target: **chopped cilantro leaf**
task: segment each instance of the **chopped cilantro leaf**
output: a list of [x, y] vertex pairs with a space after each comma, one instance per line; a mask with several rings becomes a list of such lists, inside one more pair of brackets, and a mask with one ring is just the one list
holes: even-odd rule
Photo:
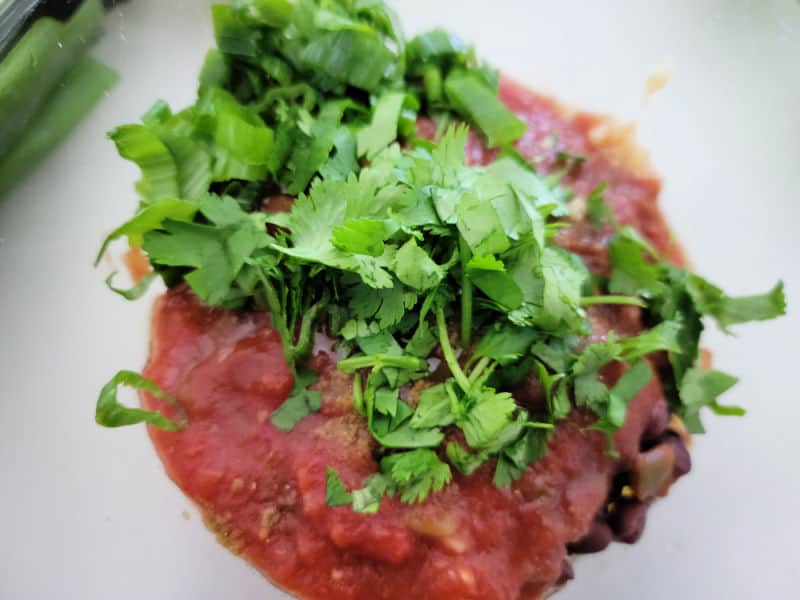
[[546, 454], [549, 435], [547, 431], [531, 429], [521, 438], [502, 452], [498, 459], [493, 480], [496, 487], [506, 487], [521, 477], [527, 467], [541, 458]]
[[353, 501], [353, 494], [348, 492], [337, 471], [329, 467], [326, 470], [326, 501], [327, 505], [332, 507], [350, 505]]
[[626, 371], [613, 387], [610, 393], [608, 413], [607, 417], [610, 423], [616, 427], [621, 427], [625, 420], [626, 410], [629, 403], [647, 384], [652, 378], [653, 374], [652, 370], [647, 362], [643, 360], [638, 360], [631, 368]]
[[517, 408], [511, 393], [497, 393], [487, 389], [477, 398], [473, 407], [459, 424], [464, 432], [467, 443], [472, 449], [479, 449], [488, 447], [511, 422], [511, 416]]
[[607, 222], [616, 227], [618, 224], [612, 208], [605, 202], [604, 194], [608, 186], [606, 182], [604, 182], [594, 188], [586, 199], [587, 214], [591, 222], [595, 229], [600, 229]]
[[474, 254], [500, 254], [509, 248], [509, 242], [495, 209], [489, 204], [480, 200], [477, 195], [470, 193], [465, 193], [461, 197], [456, 209], [458, 229]]
[[609, 243], [609, 256], [614, 269], [609, 285], [609, 291], [614, 294], [641, 295], [648, 298], [659, 295], [664, 287], [664, 269], [662, 265], [652, 262], [647, 246], [643, 244], [639, 236], [627, 229], [622, 233], [616, 235]]
[[689, 275], [687, 289], [699, 311], [713, 317], [723, 331], [727, 331], [730, 326], [747, 322], [773, 319], [785, 314], [786, 304], [782, 282], [778, 283], [771, 291], [761, 295], [738, 297], [730, 297], [715, 286], [697, 275]]
[[352, 491], [352, 505], [355, 512], [366, 514], [371, 514], [375, 513], [379, 510], [381, 498], [387, 493], [387, 483], [385, 478], [380, 474], [374, 474], [368, 478], [364, 483], [364, 488]]
[[469, 280], [478, 288], [492, 301], [496, 303], [502, 312], [508, 312], [519, 308], [523, 300], [522, 291], [513, 278], [506, 270], [503, 262], [491, 256], [481, 255], [474, 255], [466, 265]]
[[177, 199], [166, 199], [147, 205], [131, 219], [113, 231], [105, 240], [97, 256], [95, 263], [97, 266], [111, 242], [123, 236], [127, 236], [131, 247], [140, 246], [144, 234], [150, 231], [160, 229], [164, 220], [183, 221], [192, 221], [199, 208], [197, 204]]
[[738, 378], [719, 371], [694, 368], [687, 371], [681, 382], [680, 389], [680, 394], [682, 405], [682, 416], [685, 420], [690, 433], [705, 433], [699, 417], [700, 410], [704, 407], [710, 407], [716, 414], [725, 415], [743, 416], [746, 412], [738, 407], [729, 407], [718, 404], [717, 398], [731, 388], [738, 382]]
[[395, 485], [402, 501], [407, 502], [418, 502], [423, 500], [432, 492], [440, 491], [452, 478], [450, 467], [439, 459], [433, 451], [424, 449], [418, 449], [388, 456], [381, 461], [381, 470]]
[[497, 361], [501, 364], [513, 362], [520, 359], [531, 347], [538, 335], [534, 328], [516, 327], [509, 324], [503, 324], [497, 323], [486, 332], [477, 344], [474, 351], [474, 355], [480, 357], [487, 357]]
[[452, 413], [451, 398], [446, 389], [446, 384], [440, 384], [425, 389], [421, 394], [419, 404], [416, 409], [410, 423], [411, 427], [417, 429], [424, 429], [434, 427], [443, 427], [452, 424], [454, 420], [454, 416]]
[[383, 221], [372, 219], [351, 219], [335, 227], [332, 231], [331, 243], [338, 249], [347, 252], [375, 257], [381, 256], [385, 250], [384, 241], [388, 235], [387, 224]]
[[468, 476], [475, 472], [487, 459], [487, 453], [481, 452], [473, 454], [466, 450], [460, 444], [453, 442], [449, 442], [446, 448], [446, 452], [448, 459], [457, 470], [463, 475]]
[[321, 404], [321, 393], [317, 390], [311, 390], [307, 387], [316, 382], [318, 377], [315, 371], [309, 370], [299, 371], [295, 381], [294, 388], [287, 398], [270, 416], [270, 422], [276, 427], [284, 431], [290, 431], [305, 417], [310, 413], [319, 411]]
[[399, 280], [412, 288], [422, 291], [435, 287], [440, 283], [444, 276], [444, 272], [430, 257], [425, 251], [418, 246], [416, 240], [412, 237], [397, 251], [395, 271]]
[[413, 429], [409, 423], [405, 423], [398, 428], [381, 435], [377, 434], [373, 428], [373, 434], [380, 443], [387, 448], [434, 448], [438, 446], [444, 438], [444, 434], [438, 429]]

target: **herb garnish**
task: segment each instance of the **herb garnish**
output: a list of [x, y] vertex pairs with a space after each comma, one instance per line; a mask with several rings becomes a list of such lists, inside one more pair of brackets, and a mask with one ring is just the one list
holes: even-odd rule
[[[465, 476], [492, 460], [495, 485], [508, 486], [545, 453], [552, 430], [578, 405], [598, 415], [594, 427], [610, 436], [624, 421], [628, 404], [653, 377], [652, 352], [666, 351], [671, 367], [663, 373], [672, 409], [700, 432], [699, 410], [706, 405], [719, 414], [740, 414], [740, 409], [721, 406], [716, 398], [736, 381], [729, 376], [699, 367], [699, 340], [703, 315], [712, 316], [721, 327], [783, 315], [785, 304], [781, 286], [762, 296], [732, 299], [704, 279], [667, 263], [632, 229], [619, 225], [598, 187], [586, 203], [593, 224], [614, 231], [608, 250], [614, 272], [607, 282], [594, 281], [579, 257], [558, 247], [553, 240], [567, 213], [567, 193], [557, 175], [543, 176], [510, 149], [487, 168], [465, 165], [466, 126], [447, 124], [464, 120], [476, 126], [488, 144], [506, 147], [523, 135], [526, 126], [497, 99], [497, 73], [479, 64], [469, 46], [439, 30], [406, 42], [382, 2], [244, 0], [213, 8], [218, 47], [207, 55], [196, 105], [175, 114], [161, 101], [143, 117], [143, 124], [123, 126], [110, 133], [121, 154], [142, 167], [140, 212], [110, 235], [106, 243], [123, 236], [146, 252], [154, 269], [169, 284], [184, 280], [204, 303], [227, 308], [269, 310], [295, 378], [295, 390], [271, 418], [272, 425], [286, 431], [320, 406], [320, 392], [307, 389], [316, 377], [306, 369], [314, 330], [325, 329], [346, 356], [337, 368], [353, 375], [353, 404], [380, 447], [379, 471], [350, 491], [333, 467], [326, 471], [327, 504], [367, 513], [378, 511], [383, 495], [396, 495], [404, 502], [419, 502], [451, 481], [454, 469]], [[585, 307], [596, 304], [629, 304], [641, 307], [651, 328], [635, 338], [609, 334], [603, 343], [581, 345], [591, 330]], [[539, 415], [519, 407], [507, 389], [531, 374], [542, 384], [548, 408]], [[289, 214], [260, 213], [258, 200], [271, 189], [298, 195]], [[428, 383], [413, 406], [400, 396], [405, 385], [428, 378], [437, 347], [444, 380]], [[417, 140], [415, 122], [418, 113], [436, 118], [442, 124], [437, 142]], [[610, 389], [600, 378], [601, 369], [614, 362], [627, 364], [624, 374]]]

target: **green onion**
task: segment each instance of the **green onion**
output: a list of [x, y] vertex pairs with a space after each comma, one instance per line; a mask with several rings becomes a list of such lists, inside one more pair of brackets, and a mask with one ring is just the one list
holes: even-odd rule
[[103, 10], [100, 0], [86, 0], [66, 24], [49, 18], [41, 18], [25, 34], [0, 65], [0, 159], [11, 150], [31, 126], [35, 126], [34, 120], [38, 113], [49, 101], [52, 93], [68, 73], [86, 54], [90, 44], [96, 37], [100, 29]]
[[35, 121], [27, 131], [24, 138], [0, 161], [0, 198], [6, 193], [38, 164], [39, 160], [63, 140], [117, 81], [117, 75], [113, 70], [94, 60], [87, 57], [69, 75], [37, 116]]
[[476, 124], [484, 133], [487, 137], [489, 147], [494, 148], [509, 145], [518, 140], [526, 132], [526, 125], [504, 105], [495, 92], [479, 77], [475, 74], [463, 71], [455, 71], [448, 76], [445, 82], [445, 89], [449, 99], [468, 119]]

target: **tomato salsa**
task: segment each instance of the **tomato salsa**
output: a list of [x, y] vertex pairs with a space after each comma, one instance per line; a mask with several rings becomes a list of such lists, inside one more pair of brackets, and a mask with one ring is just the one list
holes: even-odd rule
[[[268, 419], [292, 391], [293, 379], [278, 336], [266, 313], [230, 311], [203, 305], [184, 283], [171, 288], [157, 303], [153, 318], [150, 357], [144, 375], [175, 396], [186, 412], [188, 427], [179, 433], [150, 428], [150, 435], [170, 477], [200, 508], [209, 527], [227, 547], [246, 558], [276, 584], [303, 598], [332, 600], [425, 599], [536, 600], [570, 575], [566, 552], [590, 534], [611, 497], [619, 491], [619, 477], [647, 461], [651, 450], [642, 438], [666, 430], [669, 414], [658, 378], [654, 378], [629, 405], [625, 425], [614, 435], [618, 458], [608, 456], [604, 434], [588, 429], [595, 417], [578, 409], [558, 425], [547, 454], [507, 488], [493, 486], [491, 463], [469, 476], [455, 475], [452, 483], [420, 504], [403, 504], [396, 498], [385, 498], [376, 514], [358, 514], [347, 506], [331, 507], [326, 504], [326, 467], [336, 468], [346, 486], [355, 487], [377, 469], [376, 444], [363, 418], [354, 411], [350, 376], [339, 372], [331, 348], [320, 342], [309, 365], [319, 372], [321, 411], [310, 414], [289, 432], [278, 429]], [[577, 204], [602, 182], [607, 182], [606, 199], [620, 222], [635, 227], [654, 247], [680, 265], [683, 259], [658, 208], [659, 179], [651, 175], [620, 127], [600, 117], [567, 113], [553, 101], [504, 79], [500, 87], [500, 99], [529, 126], [516, 149], [543, 172], [568, 170], [563, 182], [574, 190]], [[606, 245], [612, 231], [593, 228], [578, 206], [568, 227], [560, 232], [557, 243], [581, 256], [594, 273], [609, 273]], [[593, 341], [602, 340], [609, 330], [633, 335], [645, 329], [636, 306], [597, 306], [589, 309]], [[468, 159], [474, 164], [488, 164], [496, 156], [474, 137], [467, 146]], [[665, 493], [686, 451], [670, 450], [669, 475], [658, 480], [653, 496]], [[175, 417], [173, 406], [143, 392], [142, 406]], [[602, 375], [612, 385], [622, 369], [612, 365]], [[420, 134], [432, 136], [432, 123], [420, 121]], [[573, 154], [586, 160], [570, 161]]]

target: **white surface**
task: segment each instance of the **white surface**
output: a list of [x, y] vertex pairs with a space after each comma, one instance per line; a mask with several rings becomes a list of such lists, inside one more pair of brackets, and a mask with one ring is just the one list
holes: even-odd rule
[[[666, 181], [662, 204], [699, 269], [732, 292], [763, 291], [781, 276], [787, 283], [791, 314], [779, 322], [740, 328], [737, 340], [713, 333], [706, 338], [722, 368], [742, 376], [742, 382], [726, 399], [750, 409], [746, 420], [708, 419], [711, 433], [696, 444], [694, 472], [652, 511], [644, 540], [634, 547], [616, 545], [604, 554], [579, 560], [576, 577], [559, 599], [796, 599], [800, 532], [797, 424], [800, 420], [795, 374], [800, 312], [797, 228], [800, 223], [800, 69], [800, 6], [792, 0], [461, 1], [397, 0], [409, 32], [441, 24], [478, 43], [482, 56], [531, 85], [557, 94], [567, 103], [639, 119], [641, 138]], [[107, 432], [93, 425], [93, 409], [99, 387], [119, 368], [140, 368], [145, 358], [148, 302], [128, 304], [106, 291], [91, 262], [104, 233], [131, 213], [136, 169], [119, 159], [103, 134], [114, 125], [135, 120], [157, 96], [179, 107], [192, 101], [197, 70], [211, 36], [205, 1], [135, 0], [110, 18], [109, 30], [96, 53], [123, 71], [122, 82], [71, 138], [13, 196], [0, 203], [0, 415], [0, 599], [251, 600], [280, 597], [256, 572], [217, 545], [188, 503], [165, 477], [142, 427]], [[642, 86], [651, 68], [667, 62], [675, 73], [667, 89], [641, 109]]]

